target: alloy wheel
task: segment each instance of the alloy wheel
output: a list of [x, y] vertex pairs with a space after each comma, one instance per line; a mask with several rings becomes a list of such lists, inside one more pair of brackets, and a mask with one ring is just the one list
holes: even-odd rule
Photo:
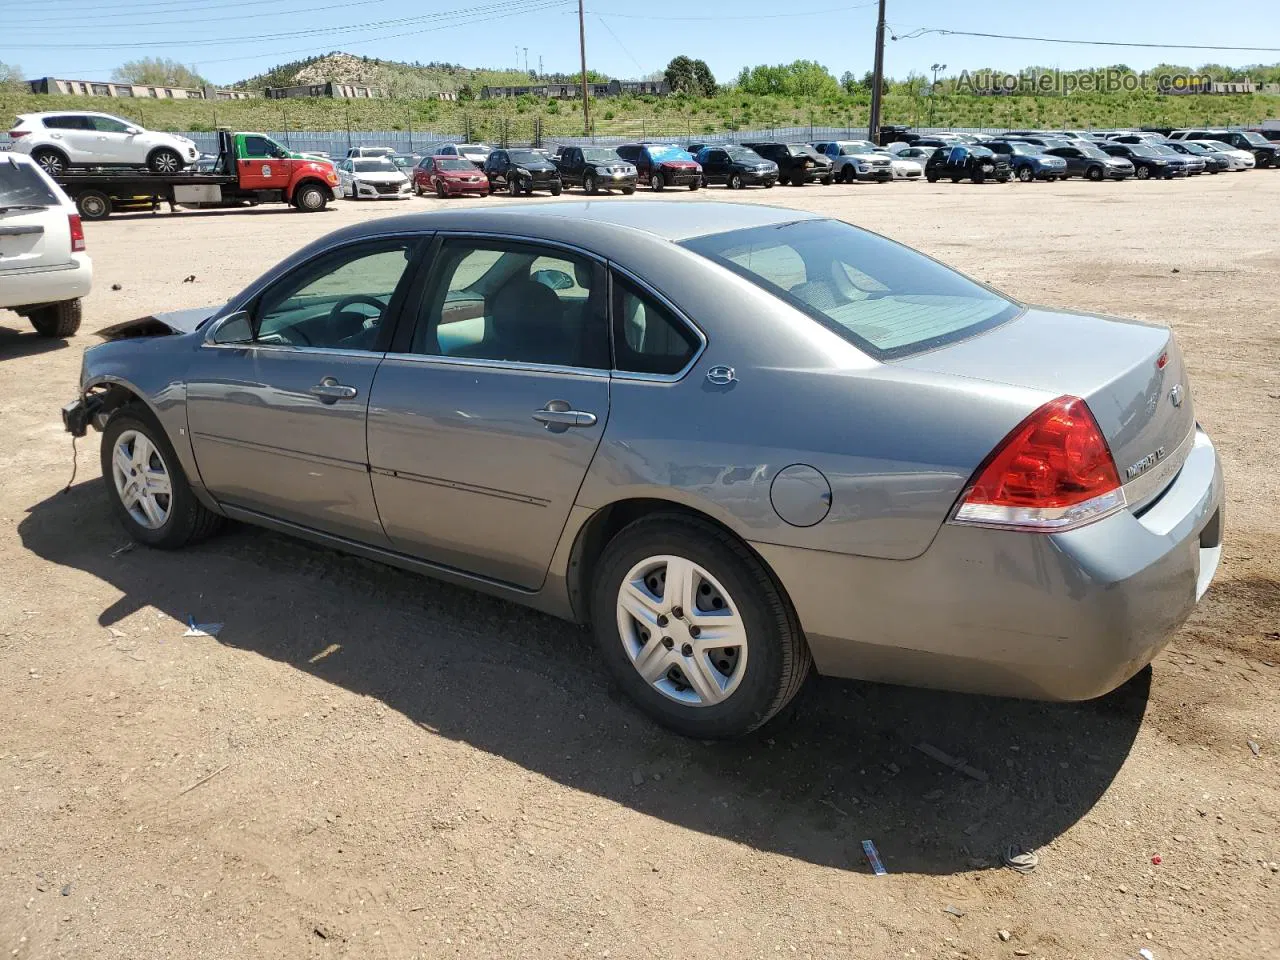
[[156, 530], [162, 527], [168, 519], [172, 502], [172, 487], [168, 468], [156, 445], [142, 432], [127, 429], [118, 438], [112, 454], [112, 479], [121, 502], [133, 520], [146, 529]]
[[726, 701], [740, 685], [746, 669], [749, 645], [741, 612], [720, 582], [702, 566], [677, 555], [652, 556], [636, 564], [622, 580], [616, 604], [618, 632], [627, 656], [640, 676], [664, 697], [689, 706], [711, 706]]

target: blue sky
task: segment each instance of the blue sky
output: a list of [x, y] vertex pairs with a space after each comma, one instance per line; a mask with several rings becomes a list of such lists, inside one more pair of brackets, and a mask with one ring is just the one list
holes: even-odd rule
[[[546, 71], [574, 71], [578, 62], [576, 4], [570, 0], [216, 0], [46, 0], [36, 4], [4, 0], [0, 61], [21, 66], [28, 77], [106, 78], [117, 63], [145, 55], [167, 56], [192, 65], [216, 83], [231, 82], [282, 62], [336, 49], [393, 60], [445, 61], [480, 67], [507, 67], [542, 62]], [[661, 4], [670, 15], [659, 20], [646, 15], [651, 5], [620, 0], [587, 0], [588, 66], [614, 76], [633, 77], [663, 68], [670, 58], [681, 53], [705, 59], [719, 79], [730, 79], [742, 66], [813, 58], [839, 75], [846, 69], [861, 74], [872, 65], [875, 4], [864, 0], [737, 0], [733, 3]], [[1074, 39], [1280, 48], [1280, 4], [1274, 0], [1232, 0], [1218, 5], [1199, 0], [1168, 0], [1162, 3], [1124, 3], [1117, 0], [1072, 0], [1068, 4], [960, 4], [938, 0], [889, 0], [887, 21], [898, 34], [925, 27]], [[887, 43], [886, 71], [899, 78], [942, 61], [954, 72], [993, 65], [1012, 70], [1031, 63], [1070, 68], [1123, 62], [1138, 70], [1162, 62], [1243, 64], [1280, 61], [1278, 52], [1113, 48], [933, 35]]]

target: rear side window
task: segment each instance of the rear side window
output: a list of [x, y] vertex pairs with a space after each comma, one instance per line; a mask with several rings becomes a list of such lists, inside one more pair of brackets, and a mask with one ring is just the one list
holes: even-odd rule
[[44, 117], [43, 124], [47, 129], [80, 130], [89, 130], [93, 128], [88, 117], [72, 115]]
[[1014, 318], [1022, 307], [922, 254], [880, 236], [834, 220], [806, 220], [780, 226], [761, 227], [710, 235], [685, 241], [682, 245], [733, 271], [805, 313], [879, 360], [892, 360], [956, 342]]
[[61, 200], [50, 188], [42, 176], [32, 167], [25, 163], [0, 161], [0, 212], [9, 207], [39, 206], [44, 207], [60, 206]]
[[615, 369], [625, 372], [672, 375], [681, 371], [695, 354], [700, 340], [671, 310], [630, 282], [614, 274], [614, 331]]

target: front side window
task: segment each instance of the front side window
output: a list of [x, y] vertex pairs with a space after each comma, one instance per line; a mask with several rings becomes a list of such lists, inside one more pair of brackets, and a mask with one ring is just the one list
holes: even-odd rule
[[629, 281], [615, 274], [613, 284], [613, 295], [615, 366], [618, 371], [672, 376], [684, 368], [697, 351], [699, 341], [695, 334], [664, 305]]
[[450, 240], [442, 248], [434, 281], [423, 303], [422, 315], [414, 337], [413, 352], [427, 355], [608, 370], [610, 360], [604, 270], [585, 257], [533, 245], [490, 241]]
[[245, 157], [257, 159], [278, 157], [283, 152], [275, 142], [266, 137], [258, 135], [250, 135], [243, 138]]
[[357, 244], [334, 252], [301, 267], [266, 291], [260, 298], [254, 314], [256, 343], [352, 350], [373, 350], [383, 319], [387, 319], [392, 299], [405, 274], [410, 259], [417, 246], [417, 239], [410, 238]]
[[100, 116], [91, 117], [92, 128], [99, 132], [126, 134], [130, 126], [123, 121], [112, 117]]
[[782, 225], [726, 232], [684, 241], [684, 246], [733, 271], [805, 313], [879, 360], [895, 359], [954, 342], [1010, 320], [1022, 311], [1018, 304], [915, 251], [887, 239], [835, 220], [808, 220]]

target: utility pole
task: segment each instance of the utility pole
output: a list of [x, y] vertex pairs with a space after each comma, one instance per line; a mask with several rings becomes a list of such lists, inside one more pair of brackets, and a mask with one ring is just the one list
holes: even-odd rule
[[544, 77], [543, 66], [543, 59], [541, 55], [539, 55], [538, 60], [539, 68], [538, 73], [540, 81]]
[[881, 118], [881, 95], [884, 73], [884, 50], [886, 26], [885, 0], [879, 0], [873, 73], [873, 85], [871, 93], [868, 139], [878, 144]]
[[585, 25], [583, 0], [578, 0], [578, 5], [580, 36], [581, 78], [581, 84], [583, 103], [584, 129], [584, 136], [590, 136], [590, 126], [589, 103], [587, 73], [585, 49]]
[[524, 67], [526, 74], [528, 70], [528, 48], [523, 46], [524, 60]]

